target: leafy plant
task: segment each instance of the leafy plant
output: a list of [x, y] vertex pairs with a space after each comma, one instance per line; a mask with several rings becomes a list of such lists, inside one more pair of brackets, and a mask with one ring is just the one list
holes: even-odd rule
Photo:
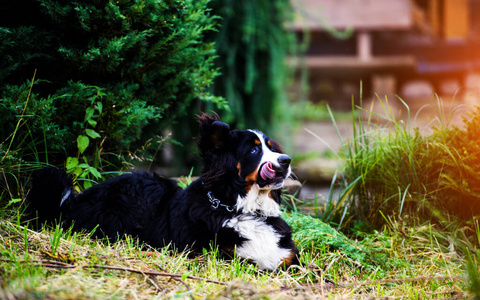
[[338, 250], [344, 255], [367, 268], [367, 263], [371, 268], [372, 263], [369, 259], [369, 255], [366, 250], [349, 239], [342, 233], [337, 231], [329, 225], [316, 218], [298, 213], [293, 212], [291, 213], [284, 213], [282, 217], [291, 226], [294, 233], [293, 236], [299, 247], [312, 250], [326, 252]]
[[194, 169], [192, 168], [188, 176], [182, 177], [178, 180], [178, 186], [184, 189], [185, 189], [192, 183], [194, 179], [192, 177], [193, 171]]
[[[91, 102], [91, 106], [86, 108], [83, 127], [85, 131], [77, 137], [77, 142], [78, 152], [77, 157], [68, 157], [66, 161], [66, 166], [67, 172], [71, 173], [80, 178], [85, 179], [92, 177], [96, 180], [103, 179], [102, 174], [97, 170], [98, 166], [94, 167], [89, 165], [88, 159], [84, 154], [81, 158], [84, 163], [79, 163], [79, 158], [85, 151], [90, 144], [90, 139], [97, 139], [102, 137], [94, 128], [98, 125], [98, 119], [102, 116], [103, 110], [102, 97], [106, 95], [98, 87], [96, 93], [87, 99]], [[84, 182], [83, 187], [86, 189], [92, 186], [92, 180], [88, 180]], [[99, 152], [98, 147], [96, 152]]]
[[[215, 29], [215, 17], [208, 13], [206, 0], [164, 1], [79, 1], [67, 2], [46, 0], [12, 2], [1, 6], [0, 15], [3, 25], [0, 29], [0, 55], [4, 58], [0, 64], [0, 112], [2, 119], [0, 130], [0, 140], [4, 141], [13, 131], [12, 124], [16, 124], [29, 90], [25, 76], [31, 76], [37, 69], [38, 79], [35, 84], [25, 116], [18, 132], [21, 136], [29, 137], [29, 131], [36, 144], [42, 139], [55, 164], [60, 164], [68, 157], [75, 157], [78, 150], [88, 156], [93, 155], [95, 147], [87, 147], [87, 141], [100, 140], [96, 132], [101, 136], [102, 150], [106, 152], [140, 148], [149, 140], [158, 136], [174, 119], [183, 114], [192, 101], [198, 99], [222, 103], [223, 99], [211, 96], [207, 90], [218, 71], [212, 66], [215, 50], [212, 43], [204, 42], [204, 35]], [[90, 114], [93, 108], [98, 118]], [[26, 11], [30, 17], [24, 18]]]

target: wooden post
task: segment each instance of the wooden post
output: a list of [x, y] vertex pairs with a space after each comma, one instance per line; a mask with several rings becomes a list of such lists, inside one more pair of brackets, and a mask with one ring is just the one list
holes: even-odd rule
[[469, 19], [468, 0], [444, 0], [444, 6], [443, 10], [444, 14], [444, 25], [443, 29], [444, 37], [448, 39], [451, 38], [467, 38], [469, 29]]
[[365, 31], [361, 31], [357, 33], [357, 54], [360, 60], [366, 61], [371, 59], [372, 57], [372, 41], [371, 34]]
[[437, 36], [441, 35], [440, 34], [440, 20], [441, 16], [440, 5], [439, 0], [429, 0], [428, 5], [428, 11], [427, 9], [428, 15], [428, 19], [430, 23], [433, 33]]

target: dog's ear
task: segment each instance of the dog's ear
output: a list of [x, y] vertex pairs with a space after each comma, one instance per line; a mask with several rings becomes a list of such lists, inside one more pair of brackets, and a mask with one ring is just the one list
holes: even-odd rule
[[221, 149], [228, 145], [231, 130], [229, 125], [225, 123], [221, 122], [219, 116], [216, 114], [211, 115], [203, 113], [197, 117], [200, 127], [200, 138], [198, 142], [199, 148], [202, 153], [215, 149]]

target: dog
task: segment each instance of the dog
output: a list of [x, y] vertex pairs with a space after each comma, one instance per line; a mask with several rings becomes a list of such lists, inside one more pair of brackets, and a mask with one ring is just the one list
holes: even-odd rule
[[285, 179], [291, 175], [290, 157], [284, 154], [280, 145], [261, 132], [254, 130], [233, 130], [215, 114], [211, 115], [203, 113], [196, 117], [200, 126], [200, 136], [197, 141], [202, 162], [201, 176], [185, 189], [180, 188], [175, 180], [164, 178], [149, 172], [134, 172], [121, 175], [89, 188], [82, 193], [75, 192], [72, 179], [61, 169], [49, 167], [35, 171], [32, 175], [32, 187], [27, 196], [27, 203], [40, 222], [60, 222], [76, 231], [94, 231], [96, 235], [115, 239], [124, 235], [130, 235], [155, 248], [160, 248], [170, 245], [177, 249], [198, 253], [215, 243], [222, 252], [232, 257], [236, 255], [257, 265], [259, 269], [273, 270], [299, 264], [299, 253], [293, 240], [290, 226], [281, 218], [280, 195]]

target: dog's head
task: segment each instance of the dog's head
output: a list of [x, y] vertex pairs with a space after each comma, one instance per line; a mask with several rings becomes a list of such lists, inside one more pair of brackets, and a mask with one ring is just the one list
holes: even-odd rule
[[201, 134], [198, 142], [201, 155], [204, 161], [203, 168], [203, 175], [207, 181], [210, 179], [217, 182], [221, 179], [235, 177], [244, 185], [245, 189], [244, 193], [248, 193], [253, 186], [259, 190], [270, 190], [279, 189], [283, 186], [285, 179], [291, 175], [290, 157], [284, 154], [280, 145], [261, 132], [254, 130], [231, 130], [229, 125], [220, 121], [218, 115], [212, 115], [202, 114], [198, 118], [200, 124]]

